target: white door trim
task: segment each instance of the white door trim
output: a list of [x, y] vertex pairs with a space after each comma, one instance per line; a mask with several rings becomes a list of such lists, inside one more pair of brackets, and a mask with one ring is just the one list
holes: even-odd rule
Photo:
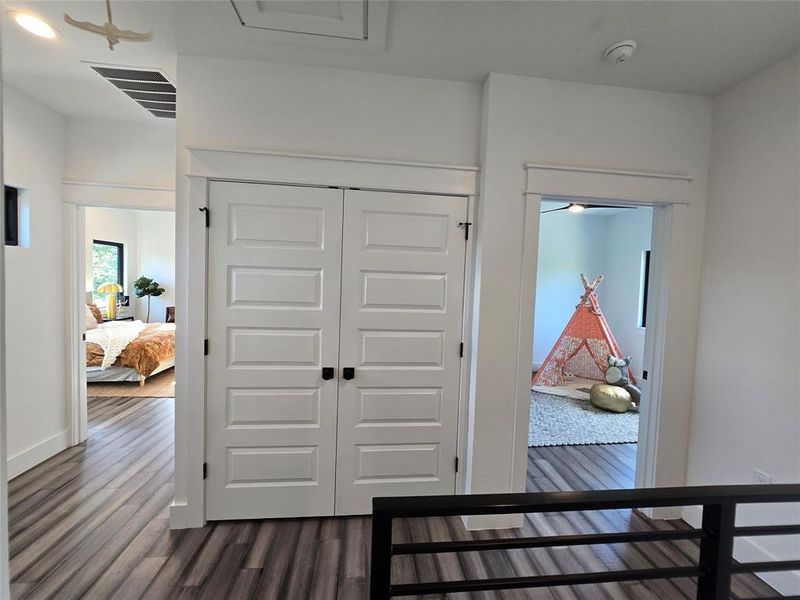
[[[663, 368], [666, 341], [668, 276], [670, 258], [669, 253], [672, 231], [672, 205], [655, 205], [653, 213], [651, 248], [651, 277], [649, 285], [647, 315], [655, 315], [648, 325], [649, 332], [646, 332], [643, 365], [648, 371], [648, 391], [647, 402], [640, 415], [639, 440], [635, 477], [635, 486], [644, 488], [656, 486], [657, 453], [660, 430], [660, 410], [662, 394]], [[653, 517], [656, 513], [648, 508], [644, 513]]]
[[[9, 546], [8, 523], [8, 485], [7, 446], [6, 393], [5, 354], [5, 294], [0, 294], [0, 351], [0, 600], [10, 599]], [[3, 168], [3, 147], [2, 86], [2, 62], [0, 59], [0, 183], [5, 183]], [[5, 290], [5, 244], [1, 244], [0, 249], [0, 289]], [[4, 210], [0, 210], [0, 231], [5, 231]]]
[[470, 225], [465, 251], [465, 262], [462, 327], [463, 354], [461, 364], [459, 398], [459, 419], [457, 445], [460, 465], [456, 475], [455, 494], [464, 494], [467, 488], [467, 475], [469, 467], [468, 454], [468, 445], [469, 407], [471, 372], [470, 367], [471, 363], [473, 332], [474, 272], [476, 249], [476, 221], [475, 216], [477, 196], [471, 194], [468, 198], [467, 209], [467, 221]]
[[525, 165], [526, 175], [526, 194], [538, 194], [542, 196], [609, 200], [639, 204], [690, 204], [690, 191], [693, 180], [689, 175], [653, 172], [616, 170], [596, 167], [565, 165], [549, 165], [529, 163]]
[[[209, 208], [213, 220], [213, 207], [208, 207], [208, 183], [213, 180], [254, 182], [271, 184], [355, 188], [370, 190], [466, 196], [472, 209], [477, 191], [477, 167], [406, 162], [368, 158], [297, 154], [268, 150], [219, 149], [187, 147], [188, 159], [186, 201], [179, 204], [176, 215], [178, 264], [176, 312], [180, 312], [183, 325], [176, 330], [176, 415], [175, 498], [170, 510], [170, 526], [174, 529], [204, 526], [205, 521], [204, 488], [202, 474], [205, 451], [205, 365], [203, 345], [207, 330], [205, 289], [207, 260], [207, 237], [202, 208]], [[467, 408], [462, 384], [458, 432], [463, 430]], [[467, 271], [471, 280], [473, 250], [468, 246]], [[469, 336], [464, 339], [466, 349], [471, 345]], [[459, 447], [463, 448], [464, 436], [459, 435]], [[462, 360], [462, 374], [467, 360]]]
[[85, 359], [85, 348], [83, 343], [85, 292], [83, 283], [85, 256], [85, 207], [147, 210], [175, 211], [175, 190], [123, 184], [62, 181], [62, 201], [64, 213], [65, 287], [65, 335], [66, 353], [65, 374], [68, 416], [70, 425], [70, 445], [77, 445], [86, 440], [88, 434]]
[[648, 316], [652, 315], [646, 342], [644, 367], [648, 372], [649, 397], [642, 410], [635, 484], [639, 487], [653, 487], [656, 477], [659, 425], [667, 317], [666, 299], [670, 258], [670, 244], [673, 224], [672, 213], [674, 204], [689, 204], [692, 179], [686, 175], [612, 170], [599, 167], [556, 165], [526, 164], [525, 223], [521, 282], [519, 343], [518, 347], [515, 443], [512, 471], [517, 489], [524, 489], [527, 459], [527, 443], [530, 403], [529, 399], [531, 357], [539, 234], [539, 214], [542, 197], [593, 199], [654, 207], [652, 247], [655, 261], [651, 266], [653, 292], [649, 296]]
[[88, 433], [87, 402], [85, 360], [85, 345], [81, 343], [85, 325], [85, 309], [86, 295], [84, 282], [85, 248], [85, 209], [81, 206], [64, 202], [65, 268], [65, 284], [66, 295], [65, 310], [66, 376], [65, 380], [68, 397], [70, 432], [69, 446], [74, 446], [86, 440]]
[[358, 188], [382, 191], [402, 191], [439, 194], [474, 195], [476, 189], [477, 167], [394, 161], [364, 158], [297, 154], [268, 151], [255, 151], [226, 149], [188, 148], [189, 158], [187, 176], [210, 179], [237, 180], [289, 185], [314, 185]]

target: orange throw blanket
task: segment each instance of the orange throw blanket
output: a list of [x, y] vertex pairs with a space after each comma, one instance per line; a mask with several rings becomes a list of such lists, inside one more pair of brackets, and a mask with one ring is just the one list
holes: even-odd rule
[[[148, 325], [135, 340], [129, 343], [113, 364], [113, 366], [134, 368], [141, 376], [147, 377], [157, 368], [160, 362], [175, 356], [175, 333], [174, 326], [168, 329], [161, 323], [154, 323]], [[86, 366], [101, 366], [104, 353], [101, 347], [88, 341], [86, 347]]]

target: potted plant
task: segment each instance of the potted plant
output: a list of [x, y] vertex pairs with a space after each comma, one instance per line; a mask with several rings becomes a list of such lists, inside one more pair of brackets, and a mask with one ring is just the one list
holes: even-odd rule
[[149, 322], [150, 312], [150, 305], [151, 297], [157, 297], [161, 295], [165, 292], [165, 288], [161, 287], [159, 283], [152, 279], [141, 275], [133, 284], [135, 295], [139, 298], [147, 297], [147, 314], [146, 321]]

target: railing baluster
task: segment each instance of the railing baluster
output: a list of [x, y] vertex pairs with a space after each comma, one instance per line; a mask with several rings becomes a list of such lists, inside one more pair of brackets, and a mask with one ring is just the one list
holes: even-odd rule
[[[778, 484], [773, 485], [715, 486], [634, 489], [580, 492], [552, 492], [443, 496], [373, 498], [372, 543], [370, 600], [389, 600], [394, 597], [432, 593], [471, 592], [505, 589], [514, 589], [682, 577], [698, 577], [697, 600], [728, 600], [732, 573], [798, 570], [800, 560], [791, 560], [733, 564], [734, 537], [738, 535], [792, 535], [800, 533], [800, 526], [784, 524], [735, 528], [737, 504], [766, 504], [800, 502], [800, 484]], [[701, 539], [698, 565], [683, 567], [655, 567], [651, 569], [467, 580], [391, 584], [392, 556], [430, 553], [465, 552], [611, 543], [634, 543], [669, 540]], [[703, 506], [702, 529], [688, 529], [616, 532], [554, 536], [408, 543], [392, 544], [392, 522], [398, 518], [452, 517], [462, 515], [478, 515], [543, 513], [681, 506]]]
[[389, 513], [379, 510], [373, 510], [372, 523], [372, 549], [370, 583], [370, 600], [391, 600], [391, 566], [392, 544], [392, 518]]
[[706, 572], [698, 579], [697, 594], [697, 600], [728, 600], [730, 593], [730, 586], [732, 571], [732, 559], [735, 528], [736, 505], [733, 501], [720, 504], [703, 505], [702, 527], [707, 535], [700, 543], [699, 565]]

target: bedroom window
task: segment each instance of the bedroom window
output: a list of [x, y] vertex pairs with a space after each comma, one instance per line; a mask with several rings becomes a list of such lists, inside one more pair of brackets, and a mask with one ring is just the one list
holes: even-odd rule
[[20, 245], [19, 232], [19, 214], [18, 189], [11, 186], [4, 186], [5, 233], [5, 245], [16, 246]]
[[651, 250], [646, 250], [642, 252], [640, 298], [638, 326], [642, 328], [646, 328], [647, 312], [647, 307], [649, 288], [650, 262], [651, 256]]
[[99, 306], [105, 306], [106, 296], [97, 293], [97, 289], [104, 283], [115, 282], [123, 286], [124, 266], [124, 245], [118, 242], [98, 240], [93, 240], [92, 262], [93, 294], [95, 303]]

